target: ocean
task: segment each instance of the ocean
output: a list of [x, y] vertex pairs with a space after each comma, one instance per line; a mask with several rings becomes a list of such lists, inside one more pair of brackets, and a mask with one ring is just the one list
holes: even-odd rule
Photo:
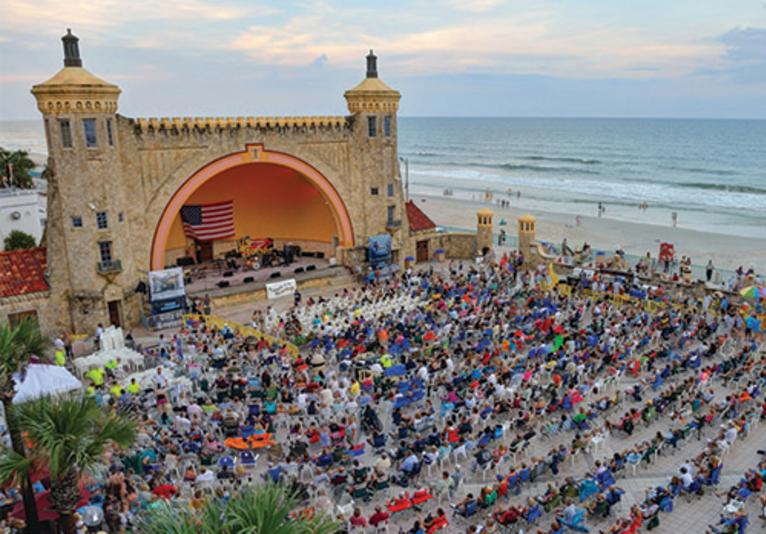
[[[678, 227], [741, 236], [766, 238], [766, 121], [726, 120], [503, 118], [401, 118], [399, 122], [399, 155], [409, 160], [411, 194], [441, 194], [451, 188], [454, 198], [482, 198], [486, 190], [493, 192], [495, 200], [505, 199], [526, 209], [571, 214], [597, 216], [599, 201], [605, 208], [604, 217], [640, 223], [669, 226], [676, 211]], [[639, 210], [638, 204], [648, 203], [648, 210]]]
[[[455, 198], [478, 199], [490, 190], [496, 199], [506, 199], [527, 209], [575, 215], [596, 215], [599, 201], [606, 210], [603, 217], [668, 226], [675, 211], [679, 227], [739, 236], [766, 237], [766, 121], [728, 120], [500, 118], [402, 118], [399, 122], [399, 155], [409, 160], [411, 194], [443, 194], [449, 188]], [[0, 146], [42, 154], [46, 151], [42, 121], [0, 121]], [[648, 210], [640, 210], [637, 205], [646, 201]]]

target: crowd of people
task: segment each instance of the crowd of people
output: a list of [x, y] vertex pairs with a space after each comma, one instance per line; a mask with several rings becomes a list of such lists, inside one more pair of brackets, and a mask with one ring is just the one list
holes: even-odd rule
[[[135, 413], [139, 421], [138, 441], [130, 451], [115, 451], [90, 486], [92, 502], [102, 507], [108, 532], [128, 530], [142, 514], [166, 500], [196, 509], [261, 481], [292, 484], [303, 495], [307, 514], [316, 509], [336, 515], [347, 530], [392, 526], [406, 533], [493, 532], [516, 526], [547, 533], [584, 529], [589, 522], [613, 521], [610, 532], [630, 532], [637, 512], [648, 519], [647, 508], [678, 487], [693, 491], [687, 480], [708, 482], [722, 463], [721, 450], [748, 430], [754, 419], [764, 417], [766, 377], [761, 335], [747, 331], [736, 310], [688, 293], [645, 289], [617, 276], [583, 273], [564, 290], [554, 285], [546, 270], [520, 272], [517, 258], [505, 256], [493, 264], [477, 265], [455, 262], [394, 277], [325, 297], [310, 298], [283, 314], [270, 309], [253, 315], [254, 326], [300, 347], [296, 355], [284, 343], [241, 334], [234, 323], [221, 327], [192, 316], [177, 333], [159, 336], [156, 345], [143, 348], [148, 366], [154, 368], [151, 388], [121, 383], [116, 370], [107, 370], [105, 382], [93, 385], [92, 394], [104, 405]], [[677, 450], [691, 437], [701, 438], [719, 422], [728, 426], [690, 466], [627, 518], [613, 519], [623, 493], [616, 480], [655, 459], [662, 450]], [[585, 455], [595, 460], [595, 467], [576, 475], [577, 460]], [[643, 297], [623, 301], [609, 297], [638, 291]], [[568, 471], [562, 485], [555, 482], [562, 469]]]

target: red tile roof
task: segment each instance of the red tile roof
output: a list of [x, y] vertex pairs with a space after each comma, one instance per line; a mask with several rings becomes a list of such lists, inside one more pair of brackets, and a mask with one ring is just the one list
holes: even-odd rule
[[10, 297], [49, 290], [49, 286], [45, 278], [45, 274], [47, 267], [47, 256], [45, 248], [41, 247], [32, 249], [0, 252], [0, 297]]
[[406, 203], [407, 218], [408, 217], [410, 229], [412, 231], [418, 231], [434, 229], [436, 228], [436, 224], [411, 200]]

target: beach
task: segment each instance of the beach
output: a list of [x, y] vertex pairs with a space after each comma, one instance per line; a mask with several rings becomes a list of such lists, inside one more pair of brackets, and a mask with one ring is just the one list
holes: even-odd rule
[[[495, 213], [495, 233], [504, 227], [509, 236], [517, 236], [516, 217], [529, 212], [537, 218], [537, 239], [559, 244], [565, 236], [571, 248], [578, 248], [586, 241], [595, 248], [613, 251], [619, 244], [628, 254], [643, 255], [648, 251], [656, 258], [660, 242], [666, 241], [675, 244], [677, 257], [690, 256], [694, 265], [705, 265], [710, 258], [718, 269], [734, 270], [741, 265], [746, 269], [753, 267], [757, 273], [766, 273], [766, 238], [741, 237], [660, 225], [629, 222], [608, 217], [581, 216], [581, 226], [576, 226], [575, 215], [540, 211], [526, 208], [524, 198], [512, 198], [510, 207], [502, 208], [493, 203], [418, 194], [410, 196], [438, 225], [450, 228], [476, 229], [476, 210], [482, 207], [490, 207]], [[500, 219], [506, 219], [508, 226], [499, 226]]]

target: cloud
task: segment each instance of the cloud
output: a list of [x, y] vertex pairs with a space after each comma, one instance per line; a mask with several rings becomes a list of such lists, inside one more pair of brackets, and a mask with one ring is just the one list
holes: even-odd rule
[[311, 64], [311, 66], [320, 68], [324, 66], [327, 62], [328, 61], [328, 57], [327, 55], [323, 53], [314, 60]]
[[259, 16], [277, 14], [278, 10], [253, 4], [239, 5], [226, 1], [186, 0], [132, 0], [128, 2], [121, 0], [70, 0], [63, 6], [60, 0], [3, 0], [3, 16], [0, 20], [0, 29], [7, 34], [18, 34], [33, 28], [36, 35], [63, 35], [66, 28], [71, 27], [75, 34], [91, 33], [104, 35], [111, 31], [119, 29], [119, 34], [109, 33], [108, 37], [119, 39], [121, 35], [135, 34], [140, 35], [144, 33], [143, 23], [163, 21], [171, 25], [188, 24], [198, 27], [205, 23], [217, 23], [237, 20], [247, 16], [257, 8]]
[[697, 73], [703, 75], [720, 77], [737, 83], [750, 84], [766, 83], [766, 28], [744, 27], [739, 27], [731, 29], [714, 40], [724, 45], [724, 49], [716, 63], [700, 69]]
[[51, 73], [0, 73], [0, 83], [37, 83], [51, 77]]
[[305, 65], [324, 53], [333, 67], [357, 68], [367, 47], [373, 47], [380, 54], [382, 71], [400, 74], [436, 74], [440, 72], [495, 72], [583, 77], [623, 76], [628, 77], [663, 76], [681, 76], [692, 72], [720, 54], [724, 47], [721, 43], [668, 38], [658, 39], [634, 28], [598, 27], [575, 31], [562, 31], [550, 10], [537, 10], [516, 14], [512, 17], [461, 17], [457, 20], [413, 26], [404, 14], [397, 20], [397, 14], [382, 15], [377, 24], [366, 23], [367, 12], [358, 11], [346, 21], [348, 14], [324, 10], [294, 16], [277, 25], [253, 25], [235, 37], [228, 43], [232, 50], [242, 52], [258, 63], [286, 66]]
[[506, 0], [450, 0], [448, 6], [454, 10], [476, 13], [483, 13], [495, 10], [497, 8], [506, 3]]

